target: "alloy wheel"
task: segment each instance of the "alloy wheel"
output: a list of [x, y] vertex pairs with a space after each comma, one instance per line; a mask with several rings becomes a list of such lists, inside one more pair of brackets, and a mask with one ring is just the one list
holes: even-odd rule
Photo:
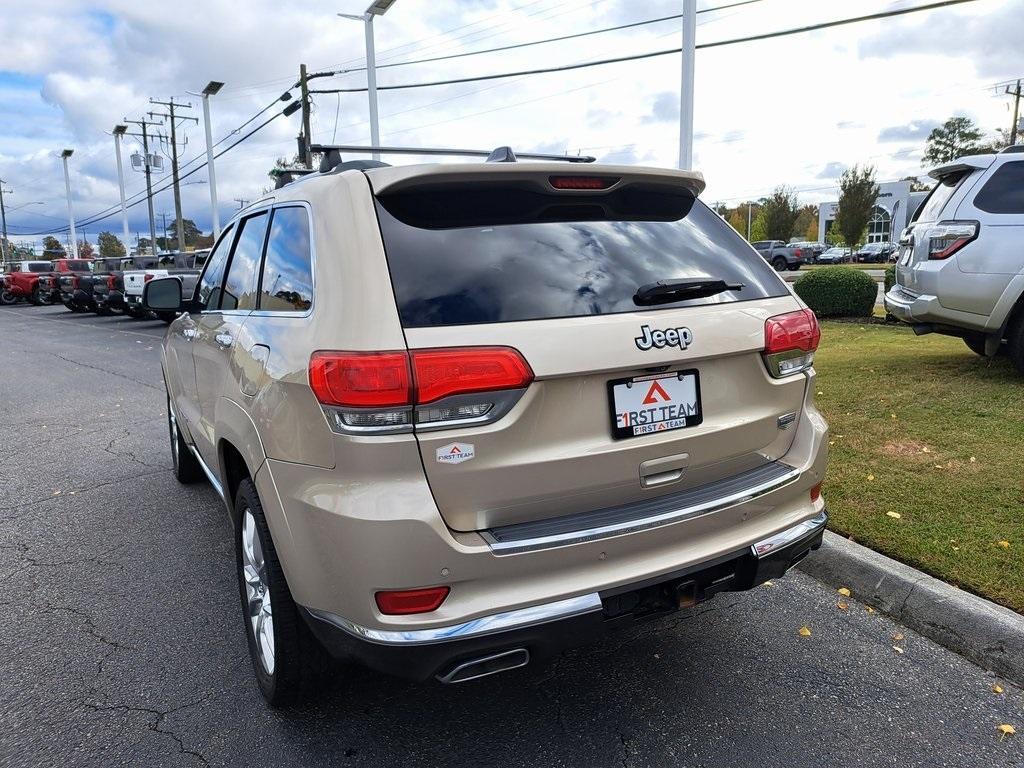
[[274, 632], [270, 588], [267, 578], [266, 565], [255, 519], [251, 511], [247, 507], [244, 511], [242, 523], [242, 574], [245, 584], [247, 613], [253, 635], [262, 665], [267, 674], [273, 674], [275, 665]]

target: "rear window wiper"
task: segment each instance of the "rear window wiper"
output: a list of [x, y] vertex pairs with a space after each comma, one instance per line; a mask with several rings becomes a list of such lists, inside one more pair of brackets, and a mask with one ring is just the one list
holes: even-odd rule
[[746, 286], [742, 283], [728, 283], [722, 280], [698, 279], [676, 279], [659, 281], [639, 287], [633, 297], [634, 303], [639, 306], [649, 306], [712, 296], [727, 291], [740, 291]]

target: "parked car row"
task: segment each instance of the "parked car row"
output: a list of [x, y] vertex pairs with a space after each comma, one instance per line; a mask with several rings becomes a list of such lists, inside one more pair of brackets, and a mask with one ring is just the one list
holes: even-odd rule
[[136, 319], [144, 319], [154, 315], [169, 323], [177, 315], [168, 312], [152, 313], [143, 307], [141, 302], [144, 284], [157, 277], [174, 277], [180, 281], [185, 291], [193, 290], [209, 250], [116, 258], [35, 260], [13, 262], [4, 265], [1, 282], [0, 304], [8, 305], [23, 301], [37, 306], [61, 303], [71, 312], [90, 312], [102, 315], [122, 313]]

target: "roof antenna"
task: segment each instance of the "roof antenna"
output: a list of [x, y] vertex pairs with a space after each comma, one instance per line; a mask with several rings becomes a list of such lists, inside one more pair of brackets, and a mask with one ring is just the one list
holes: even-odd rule
[[511, 147], [507, 146], [502, 146], [493, 150], [484, 161], [490, 163], [513, 163], [517, 162], [517, 158]]

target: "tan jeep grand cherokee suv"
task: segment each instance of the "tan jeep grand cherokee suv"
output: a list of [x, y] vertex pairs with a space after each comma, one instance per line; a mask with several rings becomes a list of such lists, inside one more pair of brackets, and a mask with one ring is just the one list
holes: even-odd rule
[[234, 525], [239, 583], [248, 642], [261, 692], [274, 705], [296, 696], [318, 651], [412, 678], [458, 682], [526, 665], [618, 626], [690, 606], [723, 590], [745, 590], [781, 574], [819, 544], [826, 519], [820, 488], [826, 461], [826, 424], [813, 403], [817, 321], [758, 254], [697, 197], [705, 185], [698, 173], [622, 166], [514, 162], [391, 166], [360, 160], [301, 178], [239, 212], [220, 236], [192, 297], [172, 278], [148, 282], [144, 302], [152, 309], [183, 313], [170, 326], [162, 351], [174, 472], [183, 483], [205, 475], [224, 500]]

